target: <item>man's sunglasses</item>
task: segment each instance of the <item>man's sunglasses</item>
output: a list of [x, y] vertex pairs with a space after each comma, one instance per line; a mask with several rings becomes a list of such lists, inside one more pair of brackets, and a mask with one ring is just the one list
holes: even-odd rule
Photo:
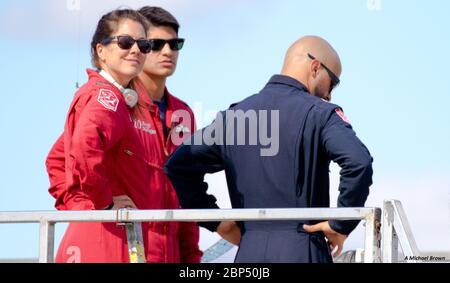
[[185, 39], [181, 38], [176, 38], [168, 40], [160, 39], [149, 39], [150, 44], [151, 46], [151, 50], [154, 51], [159, 51], [163, 49], [166, 44], [167, 43], [172, 51], [176, 51], [181, 50], [184, 44]]
[[[340, 81], [339, 77], [332, 72], [326, 65], [319, 61], [321, 65], [327, 72], [331, 80], [330, 88], [329, 92], [331, 93], [334, 88], [339, 85]], [[309, 53], [308, 52], [308, 57], [313, 60], [316, 60], [316, 58], [312, 55]]]
[[105, 45], [112, 43], [113, 41], [117, 41], [118, 46], [122, 49], [127, 50], [131, 49], [136, 42], [141, 53], [147, 54], [148, 53], [152, 50], [152, 46], [150, 42], [146, 39], [138, 39], [136, 40], [130, 36], [126, 35], [121, 35], [119, 36], [115, 36], [105, 39], [101, 42], [104, 46]]

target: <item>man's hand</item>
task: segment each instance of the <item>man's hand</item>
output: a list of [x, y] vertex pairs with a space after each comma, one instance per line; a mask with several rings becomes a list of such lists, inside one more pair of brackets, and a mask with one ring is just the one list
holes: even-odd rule
[[[327, 220], [314, 225], [303, 225], [303, 229], [304, 228], [306, 232], [310, 233], [322, 231], [327, 239], [328, 240], [328, 244], [332, 253], [333, 258], [334, 258], [340, 255], [342, 251], [344, 242], [346, 240], [347, 236], [339, 233], [333, 230], [330, 226]], [[336, 247], [337, 247], [337, 251], [333, 252]]]
[[128, 208], [137, 209], [137, 208], [133, 201], [126, 195], [121, 195], [119, 196], [113, 196], [113, 198], [114, 206], [110, 209], [115, 210], [123, 208]]
[[239, 245], [241, 237], [241, 234], [239, 226], [237, 225], [235, 221], [222, 221], [217, 228], [216, 232], [224, 239], [229, 242], [235, 245]]

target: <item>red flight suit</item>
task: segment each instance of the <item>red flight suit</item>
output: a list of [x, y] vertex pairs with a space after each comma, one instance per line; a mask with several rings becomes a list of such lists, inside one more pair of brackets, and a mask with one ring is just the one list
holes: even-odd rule
[[[139, 94], [139, 105], [131, 110], [127, 107], [120, 91], [95, 71], [88, 70], [89, 81], [78, 90], [70, 107], [63, 135], [57, 141], [49, 153], [46, 163], [51, 185], [49, 193], [56, 198], [55, 208], [63, 210], [103, 209], [112, 203], [112, 196], [121, 195], [128, 195], [139, 209], [164, 209], [179, 208], [177, 196], [170, 182], [162, 171], [163, 166], [168, 156], [174, 151], [179, 140], [169, 138], [165, 140], [157, 107], [151, 101], [141, 84], [136, 83], [136, 88]], [[56, 259], [57, 262], [129, 262], [125, 229], [113, 223], [71, 223], [68, 228], [60, 245]], [[202, 254], [198, 247], [199, 229], [195, 223], [160, 222], [142, 224], [146, 258], [148, 262], [199, 262]], [[177, 136], [183, 140], [182, 131], [189, 135], [196, 128], [192, 112], [189, 107], [166, 91], [167, 99], [166, 119], [170, 133], [183, 129]], [[179, 117], [186, 113], [191, 117], [182, 122]], [[173, 116], [173, 112], [182, 114]]]

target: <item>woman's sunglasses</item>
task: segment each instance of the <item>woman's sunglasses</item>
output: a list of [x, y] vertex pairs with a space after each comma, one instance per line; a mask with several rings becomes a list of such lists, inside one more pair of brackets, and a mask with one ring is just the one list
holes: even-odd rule
[[121, 35], [119, 36], [114, 36], [106, 39], [101, 42], [101, 44], [106, 45], [111, 43], [115, 41], [117, 41], [118, 46], [122, 49], [127, 50], [131, 49], [136, 42], [141, 53], [147, 54], [148, 53], [152, 50], [152, 44], [146, 39], [138, 39], [136, 40], [130, 36], [126, 35]]
[[177, 51], [181, 50], [184, 44], [185, 39], [181, 38], [175, 38], [173, 39], [168, 40], [160, 39], [149, 39], [150, 44], [151, 46], [151, 50], [154, 51], [159, 51], [163, 49], [166, 43], [169, 44], [170, 49], [173, 51]]

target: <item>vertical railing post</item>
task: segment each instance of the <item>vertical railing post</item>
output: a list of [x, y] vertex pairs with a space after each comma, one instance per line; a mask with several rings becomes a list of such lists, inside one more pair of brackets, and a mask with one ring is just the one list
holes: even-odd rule
[[139, 222], [128, 222], [124, 223], [126, 230], [128, 246], [129, 256], [130, 263], [146, 263], [145, 253], [142, 234], [142, 224]]
[[398, 238], [395, 231], [394, 226], [394, 208], [390, 202], [384, 202], [383, 207], [383, 217], [382, 228], [383, 234], [382, 243], [382, 257], [383, 263], [393, 263], [398, 262]]
[[[393, 228], [393, 235], [392, 260], [397, 260], [394, 253], [398, 253], [398, 247], [401, 247], [403, 253], [407, 262], [411, 263], [416, 262], [420, 262], [420, 259], [417, 257], [421, 254], [418, 248], [416, 243], [410, 226], [405, 212], [401, 203], [397, 200], [386, 200], [383, 206], [388, 208], [387, 212], [391, 214], [393, 218], [392, 222]], [[388, 253], [390, 251], [385, 251]]]
[[55, 223], [50, 222], [44, 219], [40, 221], [40, 227], [39, 250], [39, 263], [51, 263], [55, 260], [53, 258], [54, 252], [54, 243], [55, 227]]
[[142, 231], [142, 222], [134, 222], [130, 221], [129, 216], [129, 209], [118, 209], [117, 212], [117, 219], [118, 225], [123, 225], [126, 229], [126, 234], [128, 247], [129, 259], [130, 263], [146, 263], [146, 259], [143, 240]]
[[381, 245], [380, 238], [380, 225], [381, 211], [379, 208], [375, 208], [372, 213], [368, 214], [365, 219], [365, 224], [366, 228], [365, 233], [365, 239], [364, 262], [366, 263], [371, 263], [380, 262], [380, 243]]

